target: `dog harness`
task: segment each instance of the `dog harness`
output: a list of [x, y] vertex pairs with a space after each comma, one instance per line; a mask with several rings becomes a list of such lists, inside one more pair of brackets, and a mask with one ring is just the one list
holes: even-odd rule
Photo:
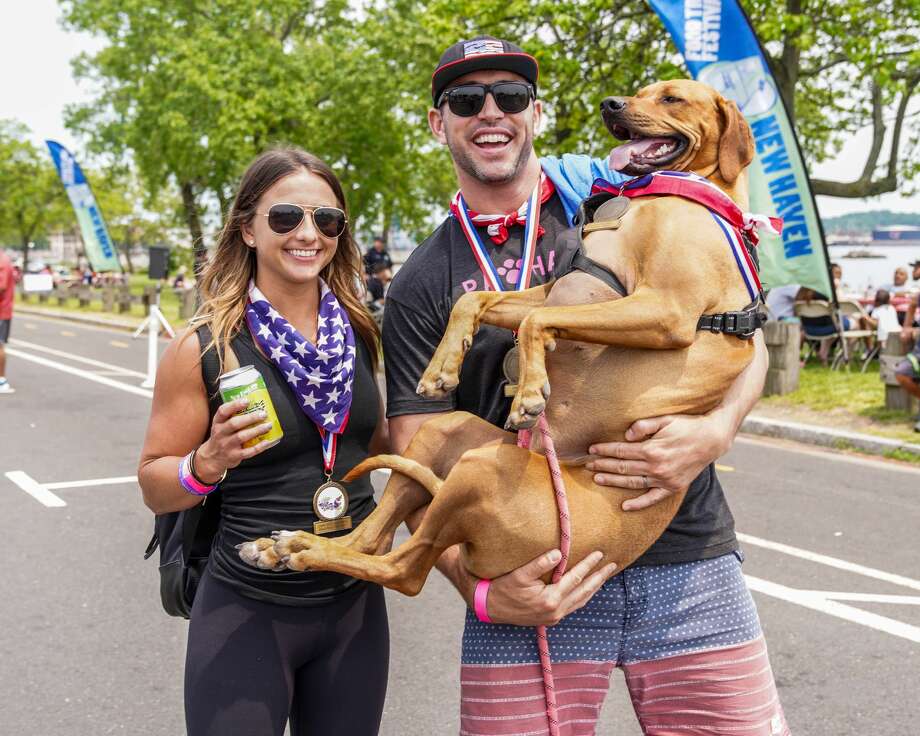
[[574, 223], [580, 243], [569, 270], [579, 270], [597, 277], [622, 296], [628, 295], [624, 285], [610, 269], [589, 258], [584, 251], [583, 238], [586, 233], [602, 229], [618, 229], [620, 218], [603, 222], [596, 222], [593, 217], [600, 207], [615, 197], [634, 198], [644, 196], [679, 196], [702, 205], [707, 208], [726, 238], [751, 299], [750, 303], [741, 310], [701, 316], [696, 329], [736, 336], [748, 340], [767, 318], [757, 310], [764, 298], [755, 263], [754, 249], [758, 241], [756, 228], [763, 227], [773, 234], [781, 234], [782, 219], [743, 212], [734, 201], [720, 189], [703, 177], [689, 172], [660, 171], [634, 178], [620, 185], [614, 185], [603, 179], [595, 179], [590, 196], [580, 204]]

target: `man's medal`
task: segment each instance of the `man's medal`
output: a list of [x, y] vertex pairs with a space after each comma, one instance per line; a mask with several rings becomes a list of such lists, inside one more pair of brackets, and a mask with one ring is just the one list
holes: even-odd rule
[[[484, 246], [470, 216], [462, 194], [458, 192], [457, 199], [458, 206], [452, 209], [456, 215], [476, 261], [483, 274], [486, 287], [494, 291], [505, 291], [502, 281], [496, 267]], [[520, 272], [515, 287], [515, 291], [523, 291], [529, 287], [539, 231], [539, 223], [543, 178], [542, 174], [527, 204], [525, 228]], [[503, 359], [502, 369], [504, 376], [504, 396], [509, 397], [515, 395], [520, 374], [519, 348], [516, 342]]]

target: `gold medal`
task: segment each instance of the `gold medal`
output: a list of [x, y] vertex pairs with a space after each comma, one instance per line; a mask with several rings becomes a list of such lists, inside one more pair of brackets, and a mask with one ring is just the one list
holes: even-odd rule
[[506, 354], [503, 360], [502, 370], [507, 383], [504, 388], [504, 396], [511, 397], [515, 395], [517, 391], [520, 374], [520, 358], [518, 345], [514, 345]]
[[593, 221], [583, 226], [583, 235], [599, 230], [618, 229], [622, 218], [626, 213], [630, 205], [630, 198], [622, 196], [617, 196], [608, 200], [598, 207], [594, 214]]
[[352, 519], [347, 514], [349, 503], [349, 497], [343, 485], [327, 477], [327, 480], [316, 489], [313, 499], [313, 510], [319, 521], [314, 522], [313, 529], [314, 534], [323, 534], [352, 528]]

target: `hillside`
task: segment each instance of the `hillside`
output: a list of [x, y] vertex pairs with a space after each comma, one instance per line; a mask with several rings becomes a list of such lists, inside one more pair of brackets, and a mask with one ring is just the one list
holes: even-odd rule
[[856, 212], [829, 218], [822, 219], [823, 226], [826, 233], [853, 232], [862, 232], [869, 233], [873, 228], [897, 225], [920, 225], [920, 213], [894, 212], [887, 210], [876, 210], [868, 212]]

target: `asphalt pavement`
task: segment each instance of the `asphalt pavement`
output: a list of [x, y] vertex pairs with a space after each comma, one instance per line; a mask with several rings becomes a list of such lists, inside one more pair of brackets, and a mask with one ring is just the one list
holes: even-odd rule
[[[104, 734], [182, 735], [182, 683], [186, 622], [168, 617], [159, 608], [156, 561], [141, 559], [153, 525], [134, 478], [152, 393], [143, 387], [147, 344], [123, 332], [17, 315], [8, 352], [8, 376], [18, 392], [0, 398], [0, 546], [5, 564], [0, 612], [0, 732], [77, 736]], [[920, 472], [916, 468], [779, 442], [741, 437], [719, 464], [747, 558], [744, 568], [759, 608], [783, 705], [796, 736], [901, 736], [920, 732], [920, 544]], [[457, 734], [459, 649], [464, 611], [461, 601], [439, 575], [433, 573], [420, 597], [410, 599], [388, 593], [392, 641], [391, 674], [382, 735]], [[615, 674], [597, 734], [640, 735], [620, 674]], [[360, 697], [360, 682], [342, 701]]]

